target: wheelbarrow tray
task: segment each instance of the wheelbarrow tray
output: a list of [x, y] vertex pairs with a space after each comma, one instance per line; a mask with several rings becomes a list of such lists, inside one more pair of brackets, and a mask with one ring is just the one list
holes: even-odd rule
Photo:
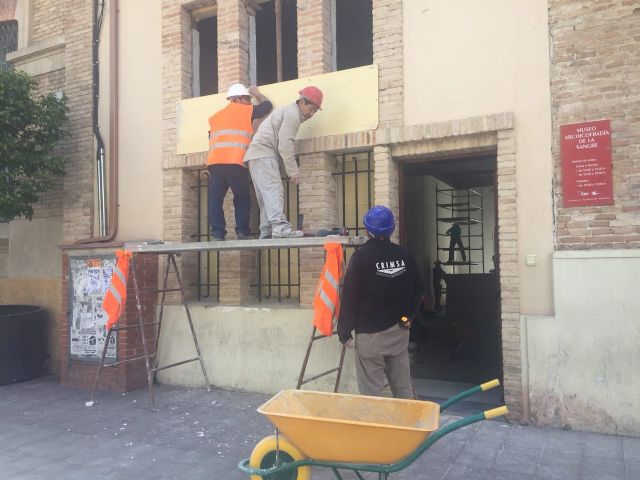
[[258, 409], [303, 455], [316, 461], [387, 464], [396, 462], [408, 456], [434, 431], [439, 429], [440, 407], [437, 403], [421, 401], [299, 390], [286, 390], [278, 393]]

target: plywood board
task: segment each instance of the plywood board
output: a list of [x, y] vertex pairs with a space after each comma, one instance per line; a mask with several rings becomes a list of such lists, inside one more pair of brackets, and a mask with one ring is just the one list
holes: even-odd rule
[[[324, 92], [323, 110], [318, 112], [313, 118], [303, 123], [298, 133], [297, 139], [349, 133], [376, 129], [378, 124], [378, 69], [377, 64], [363, 67], [298, 79], [259, 87], [261, 91], [276, 107], [294, 102], [298, 97], [298, 91], [306, 85], [315, 85]], [[208, 118], [227, 104], [225, 93], [182, 100], [177, 105], [177, 154], [184, 154], [208, 151]]]

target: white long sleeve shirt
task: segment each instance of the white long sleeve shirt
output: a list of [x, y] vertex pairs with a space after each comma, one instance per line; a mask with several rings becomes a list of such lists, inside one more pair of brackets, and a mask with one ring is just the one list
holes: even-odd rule
[[299, 171], [295, 158], [295, 138], [299, 128], [304, 119], [296, 103], [275, 109], [260, 125], [251, 142], [244, 157], [244, 162], [263, 158], [274, 157], [282, 160], [287, 176], [291, 177], [297, 175]]

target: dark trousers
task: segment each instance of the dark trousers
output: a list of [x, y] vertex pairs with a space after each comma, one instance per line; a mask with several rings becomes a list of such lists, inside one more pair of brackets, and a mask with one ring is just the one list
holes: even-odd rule
[[229, 188], [232, 188], [236, 225], [236, 234], [250, 235], [249, 222], [250, 214], [249, 173], [248, 169], [242, 166], [234, 164], [216, 164], [208, 166], [209, 175], [208, 190], [208, 217], [213, 236], [217, 238], [224, 238], [226, 234], [226, 225], [223, 208], [224, 199]]
[[454, 261], [454, 253], [456, 245], [459, 247], [460, 251], [463, 261], [466, 261], [466, 255], [463, 243], [461, 237], [457, 236], [451, 236], [450, 240], [449, 249], [449, 255], [448, 262], [451, 263]]

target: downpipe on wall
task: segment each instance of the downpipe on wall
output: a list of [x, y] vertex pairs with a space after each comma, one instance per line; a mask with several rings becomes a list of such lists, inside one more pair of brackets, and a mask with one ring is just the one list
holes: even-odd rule
[[93, 0], [92, 59], [92, 127], [96, 143], [96, 180], [98, 207], [98, 235], [76, 241], [75, 244], [83, 244], [109, 242], [114, 239], [117, 231], [118, 187], [118, 38], [118, 0], [111, 0], [111, 8], [109, 14], [109, 123], [109, 157], [106, 156], [105, 144], [99, 129], [99, 113], [98, 106], [100, 90], [99, 73], [99, 48], [105, 4], [105, 0]]

